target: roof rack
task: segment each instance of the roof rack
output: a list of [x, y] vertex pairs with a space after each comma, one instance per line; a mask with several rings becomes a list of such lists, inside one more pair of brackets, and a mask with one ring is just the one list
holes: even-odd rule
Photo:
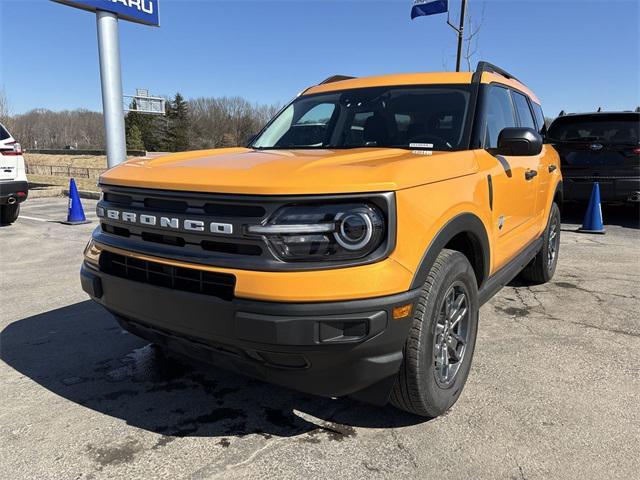
[[352, 79], [357, 78], [352, 76], [338, 75], [334, 75], [327, 78], [318, 84], [321, 85], [335, 82]]
[[477, 66], [472, 78], [472, 83], [480, 83], [482, 75], [485, 72], [498, 74], [508, 79], [512, 79], [517, 81], [521, 83], [515, 76], [511, 74], [499, 67], [493, 64], [484, 61], [480, 61]]

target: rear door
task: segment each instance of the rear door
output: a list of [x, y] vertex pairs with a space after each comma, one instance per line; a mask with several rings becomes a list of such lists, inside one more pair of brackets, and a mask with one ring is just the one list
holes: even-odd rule
[[2, 124], [0, 124], [0, 181], [5, 180], [13, 180], [17, 177], [18, 159], [13, 146], [15, 141]]

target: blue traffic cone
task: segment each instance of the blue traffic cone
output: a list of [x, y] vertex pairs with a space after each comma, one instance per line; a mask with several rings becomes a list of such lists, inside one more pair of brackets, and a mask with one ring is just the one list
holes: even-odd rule
[[594, 182], [591, 196], [583, 222], [582, 227], [578, 229], [578, 232], [585, 233], [597, 233], [602, 234], [606, 233], [603, 222], [600, 195], [599, 182]]
[[86, 219], [85, 214], [80, 199], [75, 180], [71, 177], [69, 188], [69, 199], [67, 221], [61, 222], [61, 223], [69, 225], [74, 225], [90, 223], [90, 221]]

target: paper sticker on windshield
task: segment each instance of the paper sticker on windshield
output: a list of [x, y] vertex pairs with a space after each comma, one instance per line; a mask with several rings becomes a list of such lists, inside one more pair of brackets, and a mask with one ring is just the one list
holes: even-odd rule
[[409, 146], [411, 148], [424, 148], [433, 149], [434, 145], [430, 143], [410, 143]]

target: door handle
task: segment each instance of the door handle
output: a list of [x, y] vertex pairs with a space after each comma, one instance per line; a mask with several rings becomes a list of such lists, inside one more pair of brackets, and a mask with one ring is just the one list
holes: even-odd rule
[[525, 178], [526, 180], [530, 180], [537, 176], [538, 172], [535, 170], [527, 170], [525, 173]]
[[550, 174], [551, 173], [554, 172], [557, 168], [557, 166], [553, 164], [552, 164], [548, 166], [548, 170]]

